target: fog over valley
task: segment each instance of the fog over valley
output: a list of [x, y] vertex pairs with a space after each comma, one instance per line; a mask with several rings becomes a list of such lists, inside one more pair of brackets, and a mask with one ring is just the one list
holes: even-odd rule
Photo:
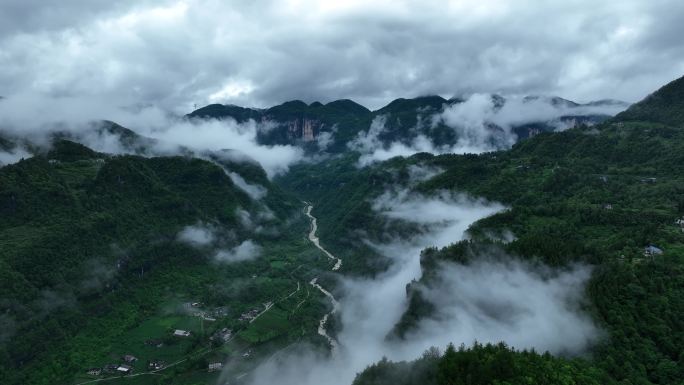
[[570, 385], [681, 385], [684, 378], [684, 146], [684, 3], [675, 0], [604, 2], [541, 2], [477, 0], [318, 1], [80, 0], [4, 0], [0, 6], [0, 384], [5, 385], [493, 385], [565, 384]]

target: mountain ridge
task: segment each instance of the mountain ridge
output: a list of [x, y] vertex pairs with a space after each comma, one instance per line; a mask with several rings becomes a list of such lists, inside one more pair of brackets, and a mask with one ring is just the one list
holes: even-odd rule
[[[258, 135], [259, 143], [267, 145], [299, 145], [309, 152], [322, 151], [336, 153], [346, 151], [351, 142], [368, 130], [372, 122], [381, 117], [386, 117], [385, 124], [389, 126], [378, 137], [383, 146], [388, 147], [394, 142], [409, 145], [421, 135], [425, 136], [436, 146], [453, 146], [466, 135], [451, 127], [459, 121], [446, 122], [439, 116], [462, 105], [464, 109], [479, 108], [467, 104], [469, 99], [453, 98], [448, 100], [438, 95], [426, 95], [413, 98], [399, 98], [376, 110], [371, 110], [349, 99], [341, 99], [324, 104], [317, 102], [308, 104], [300, 100], [294, 100], [263, 109], [259, 109], [229, 105], [212, 104], [193, 111], [185, 116], [189, 119], [234, 119], [238, 124], [252, 120], [259, 124], [269, 124], [268, 129]], [[548, 106], [547, 116], [532, 118], [525, 122], [512, 124], [511, 130], [517, 139], [525, 139], [539, 133], [583, 125], [592, 125], [606, 120], [614, 115], [616, 111], [627, 106], [626, 102], [602, 100], [582, 104], [553, 96], [526, 96], [519, 100], [495, 94], [489, 94], [493, 114], [509, 103], [540, 103]], [[491, 121], [484, 125], [494, 137], [508, 130]], [[510, 139], [495, 141], [496, 146], [505, 146]], [[324, 134], [323, 146], [318, 140]]]

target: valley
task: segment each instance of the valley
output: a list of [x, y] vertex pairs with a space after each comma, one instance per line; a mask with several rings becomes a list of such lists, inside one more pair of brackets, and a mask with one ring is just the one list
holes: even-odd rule
[[683, 0], [568, 1], [396, 0], [390, 1], [0, 0], [0, 385], [684, 385], [684, 45]]
[[[478, 154], [414, 152], [361, 164], [365, 156], [389, 149], [403, 128], [386, 115], [380, 132], [377, 117], [363, 121], [369, 126], [349, 138], [381, 137], [384, 129], [398, 135], [371, 151], [345, 142], [341, 152], [301, 148], [302, 161], [266, 169], [257, 161], [225, 150], [177, 148], [187, 154], [170, 156], [156, 153], [164, 137], [149, 138], [121, 127], [105, 133], [118, 143], [129, 143], [122, 153], [95, 152], [80, 135], [56, 135], [48, 149], [22, 143], [22, 148], [33, 148], [31, 156], [0, 168], [0, 272], [3, 278], [3, 330], [11, 331], [0, 351], [4, 359], [0, 372], [9, 383], [206, 384], [386, 384], [437, 383], [438, 371], [458, 377], [466, 372], [490, 384], [500, 373], [490, 367], [500, 360], [519, 362], [510, 376], [542, 378], [548, 371], [534, 369], [545, 366], [570, 383], [675, 383], [680, 376], [680, 362], [684, 234], [682, 230], [684, 179], [680, 166], [684, 140], [678, 115], [663, 119], [682, 102], [674, 96], [684, 83], [679, 79], [644, 101], [610, 119], [557, 132], [541, 132], [499, 149], [483, 144]], [[216, 127], [260, 131], [246, 117], [246, 127], [214, 120], [194, 121], [198, 132]], [[421, 120], [413, 100], [393, 104], [413, 106], [400, 113]], [[4, 147], [17, 148], [16, 138], [8, 138]], [[296, 153], [297, 141], [281, 145]], [[313, 139], [322, 134], [312, 128]]]

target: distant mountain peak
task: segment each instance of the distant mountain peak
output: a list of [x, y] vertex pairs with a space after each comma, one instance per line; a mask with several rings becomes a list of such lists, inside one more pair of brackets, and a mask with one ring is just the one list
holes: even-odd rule
[[345, 111], [359, 113], [369, 113], [370, 111], [368, 108], [349, 99], [339, 99], [326, 104], [325, 107], [332, 108]]

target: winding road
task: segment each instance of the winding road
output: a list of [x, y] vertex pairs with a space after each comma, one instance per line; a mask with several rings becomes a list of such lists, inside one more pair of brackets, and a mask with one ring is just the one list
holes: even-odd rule
[[[318, 334], [327, 339], [330, 345], [333, 355], [337, 350], [338, 344], [336, 340], [327, 333], [326, 326], [328, 320], [330, 316], [335, 314], [340, 308], [340, 304], [330, 292], [324, 289], [321, 285], [317, 283], [318, 277], [314, 277], [309, 283], [316, 288], [329, 298], [334, 308], [319, 321]], [[311, 213], [313, 205], [307, 203], [305, 213], [311, 221], [311, 230], [308, 236], [309, 240], [329, 258], [337, 261], [331, 270], [338, 271], [342, 264], [342, 260], [334, 256], [324, 248], [320, 244], [319, 238], [316, 236], [317, 226], [317, 220]]]

